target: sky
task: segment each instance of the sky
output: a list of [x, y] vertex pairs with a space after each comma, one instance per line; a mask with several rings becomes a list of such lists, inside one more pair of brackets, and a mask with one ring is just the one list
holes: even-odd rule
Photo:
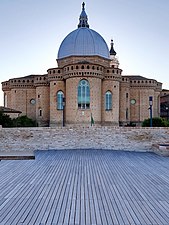
[[[85, 0], [85, 7], [88, 17], [88, 21], [91, 29], [96, 30], [105, 40], [109, 47], [112, 37], [114, 41], [114, 47], [120, 63], [120, 67], [123, 71], [123, 75], [140, 75], [151, 79], [155, 79], [163, 84], [163, 89], [169, 89], [169, 0], [91, 0], [93, 1]], [[59, 47], [66, 35], [77, 28], [81, 11], [82, 0], [75, 0], [71, 1], [65, 0], [60, 1], [56, 0], [0, 0], [0, 83], [13, 78], [26, 76], [32, 74], [45, 74], [48, 68], [57, 67], [56, 59]], [[0, 105], [3, 105], [3, 93], [0, 86]]]

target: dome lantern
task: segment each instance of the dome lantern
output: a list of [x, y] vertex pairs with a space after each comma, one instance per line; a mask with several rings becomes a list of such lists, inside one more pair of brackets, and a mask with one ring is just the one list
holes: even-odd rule
[[89, 28], [88, 19], [87, 15], [85, 11], [85, 4], [83, 1], [82, 7], [82, 11], [80, 15], [78, 27], [77, 29], [71, 32], [65, 37], [60, 46], [58, 53], [58, 60], [62, 59], [66, 57], [75, 56], [99, 56], [110, 60], [110, 55], [108, 47], [105, 41], [101, 35], [95, 31]]
[[85, 27], [89, 28], [88, 19], [87, 15], [85, 11], [85, 4], [83, 1], [82, 6], [82, 10], [79, 20], [78, 28], [83, 27]]

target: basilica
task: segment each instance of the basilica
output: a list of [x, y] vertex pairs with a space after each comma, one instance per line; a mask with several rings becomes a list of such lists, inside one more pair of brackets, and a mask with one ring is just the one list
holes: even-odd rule
[[65, 126], [70, 124], [83, 125], [90, 125], [92, 123], [101, 125], [124, 126], [131, 125], [140, 126], [144, 119], [149, 118], [149, 102], [150, 96], [153, 101], [152, 110], [153, 117], [158, 117], [160, 114], [160, 93], [162, 89], [162, 84], [156, 80], [137, 75], [122, 75], [122, 70], [119, 66], [119, 62], [114, 47], [113, 39], [109, 48], [103, 37], [89, 26], [88, 19], [85, 9], [85, 4], [83, 3], [81, 12], [77, 28], [68, 34], [63, 40], [59, 48], [57, 58], [57, 66], [48, 69], [46, 74], [40, 75], [31, 75], [15, 78], [2, 82], [2, 89], [4, 93], [4, 106], [21, 112], [21, 115], [26, 115], [30, 118], [37, 121], [38, 126], [48, 126], [53, 127], [62, 125]]

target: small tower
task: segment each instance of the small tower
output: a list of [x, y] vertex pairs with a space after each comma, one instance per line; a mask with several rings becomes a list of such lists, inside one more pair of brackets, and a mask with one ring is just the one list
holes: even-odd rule
[[113, 40], [111, 40], [111, 44], [110, 55], [111, 62], [110, 63], [110, 67], [117, 68], [119, 67], [119, 62], [117, 57], [116, 56], [117, 53], [116, 52], [114, 49], [114, 45]]

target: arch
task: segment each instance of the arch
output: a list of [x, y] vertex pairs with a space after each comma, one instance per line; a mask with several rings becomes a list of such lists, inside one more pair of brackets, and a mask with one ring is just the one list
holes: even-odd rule
[[87, 80], [83, 79], [81, 80], [80, 81], [78, 85], [78, 97], [77, 95], [78, 101], [78, 108], [83, 109], [89, 109], [90, 107], [90, 89], [89, 82]]
[[128, 120], [128, 108], [126, 108], [126, 120]]
[[42, 117], [42, 110], [43, 109], [39, 108], [39, 116]]
[[105, 110], [107, 111], [112, 110], [112, 95], [111, 91], [107, 91], [105, 94]]
[[7, 94], [5, 92], [4, 97], [4, 107], [7, 107], [8, 103], [7, 100], [8, 102]]
[[57, 92], [57, 110], [63, 110], [63, 102], [64, 94], [61, 90]]

